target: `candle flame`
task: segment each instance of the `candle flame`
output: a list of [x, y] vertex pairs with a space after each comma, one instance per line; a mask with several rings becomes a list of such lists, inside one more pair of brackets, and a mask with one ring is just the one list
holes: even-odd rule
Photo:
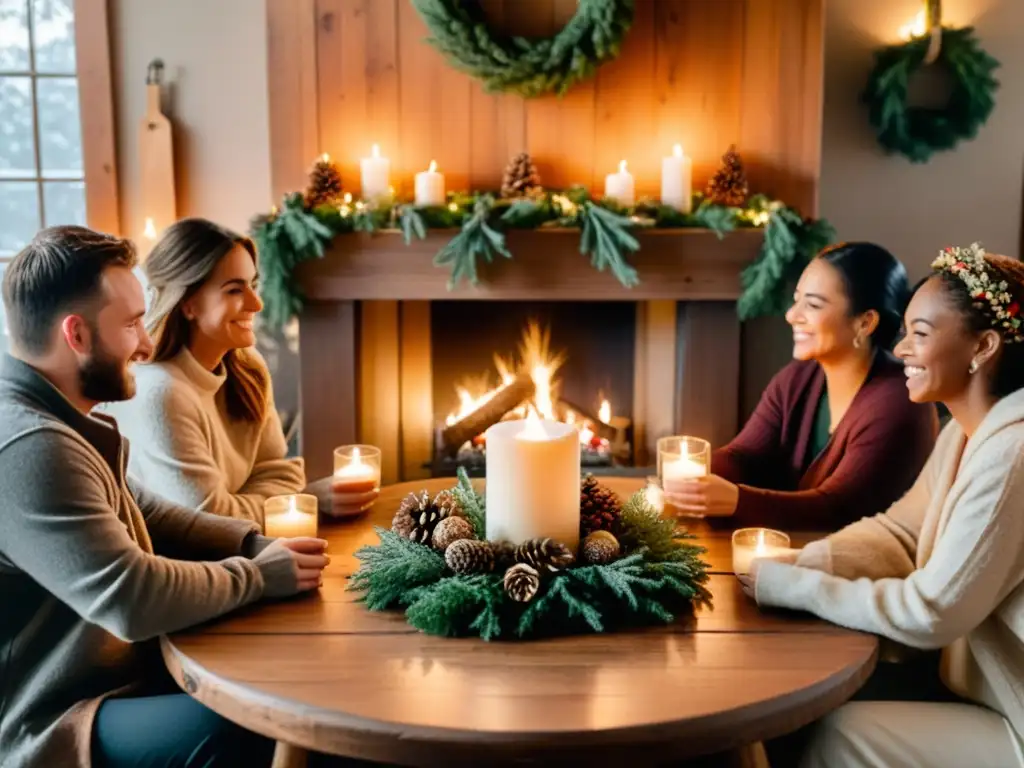
[[598, 414], [599, 420], [606, 424], [610, 422], [612, 415], [610, 400], [604, 399], [600, 406]]
[[322, 163], [329, 163], [330, 161], [330, 155], [325, 152], [321, 155], [321, 159], [320, 157]]
[[547, 438], [543, 425], [535, 408], [531, 405], [528, 410], [523, 429], [519, 433], [518, 437], [527, 440], [543, 440]]
[[923, 36], [926, 32], [926, 16], [924, 11], [921, 11], [912, 21], [902, 26], [899, 31], [900, 38], [908, 41], [914, 38]]
[[157, 236], [154, 221], [152, 217], [145, 217], [144, 236], [148, 239], [155, 240]]
[[675, 157], [679, 158], [683, 158], [683, 152], [681, 144], [676, 143], [673, 148], [673, 153]]
[[436, 172], [437, 168], [437, 164], [435, 160], [431, 160], [430, 164], [429, 165], [429, 172], [433, 173]]
[[625, 173], [627, 168], [627, 161], [624, 159], [620, 161], [619, 168], [619, 172], [621, 173]]
[[762, 528], [758, 533], [757, 543], [755, 550], [755, 555], [762, 555], [766, 553], [765, 532]]
[[346, 192], [343, 199], [345, 204], [351, 204], [353, 197], [352, 199], [352, 195], [350, 192]]
[[373, 158], [380, 158], [380, 153], [379, 146], [373, 143], [371, 152]]

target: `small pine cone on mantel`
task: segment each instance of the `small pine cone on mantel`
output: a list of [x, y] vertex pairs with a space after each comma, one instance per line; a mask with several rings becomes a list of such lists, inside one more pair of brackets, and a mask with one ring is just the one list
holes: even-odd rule
[[540, 583], [540, 576], [537, 570], [525, 563], [517, 563], [507, 569], [504, 576], [503, 583], [506, 594], [513, 600], [517, 602], [529, 602], [537, 593]]
[[575, 559], [574, 555], [567, 545], [554, 539], [548, 537], [529, 540], [520, 544], [516, 551], [515, 556], [516, 562], [529, 564], [539, 572], [555, 572], [571, 565]]
[[445, 551], [445, 560], [447, 567], [455, 573], [464, 575], [478, 573], [487, 573], [494, 570], [495, 560], [494, 552], [489, 542], [470, 539], [461, 539], [451, 543]]

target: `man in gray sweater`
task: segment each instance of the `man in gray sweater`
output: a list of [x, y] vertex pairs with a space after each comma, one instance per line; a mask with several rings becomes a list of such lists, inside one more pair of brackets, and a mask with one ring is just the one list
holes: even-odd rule
[[0, 764], [2, 768], [154, 765], [169, 766], [260, 765], [269, 743], [237, 728], [182, 693], [167, 693], [154, 637], [205, 621], [264, 597], [282, 597], [317, 588], [327, 560], [322, 539], [265, 539], [252, 523], [207, 515], [172, 505], [136, 486], [125, 476], [128, 448], [113, 419], [91, 412], [98, 403], [131, 398], [135, 389], [130, 364], [147, 356], [152, 348], [142, 324], [144, 301], [141, 285], [132, 272], [136, 258], [132, 243], [77, 227], [44, 229], [9, 265], [2, 284], [12, 350], [0, 367], [0, 676]]

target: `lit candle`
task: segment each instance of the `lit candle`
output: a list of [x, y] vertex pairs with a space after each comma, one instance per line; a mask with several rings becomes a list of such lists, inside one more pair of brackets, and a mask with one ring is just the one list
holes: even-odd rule
[[621, 206], [630, 207], [635, 204], [635, 189], [634, 178], [626, 169], [627, 164], [625, 160], [621, 160], [619, 167], [619, 172], [606, 175], [605, 190], [605, 197], [614, 200]]
[[315, 496], [307, 494], [269, 497], [264, 503], [265, 534], [270, 537], [317, 537], [317, 524], [318, 502]]
[[486, 534], [488, 541], [506, 540], [516, 545], [533, 538], [550, 537], [565, 544], [575, 553], [579, 541], [580, 491], [580, 441], [575, 426], [551, 420], [541, 420], [531, 407], [526, 419], [500, 422], [486, 431]]
[[372, 507], [380, 486], [380, 450], [374, 446], [352, 445], [335, 448], [335, 469], [332, 481], [332, 514], [336, 516], [346, 516], [361, 513]]
[[[710, 454], [710, 446], [708, 442], [700, 438], [685, 436], [672, 436], [661, 438], [657, 441], [658, 459], [658, 473], [663, 491], [668, 494], [685, 492], [687, 484], [696, 479], [705, 477], [709, 474]], [[670, 499], [665, 503], [673, 510], [673, 514], [700, 517], [704, 516], [689, 510], [681, 510], [673, 506]]]
[[389, 175], [390, 163], [388, 158], [380, 156], [379, 146], [375, 143], [372, 147], [372, 157], [361, 159], [361, 189], [363, 198], [369, 200], [388, 196], [389, 191]]
[[689, 213], [692, 209], [692, 160], [684, 154], [681, 145], [676, 144], [673, 149], [673, 154], [662, 159], [661, 200], [662, 204], [676, 209], [684, 213]]
[[733, 570], [734, 574], [749, 574], [752, 560], [759, 558], [778, 556], [789, 552], [790, 540], [789, 536], [783, 532], [761, 528], [748, 528], [735, 531], [732, 538], [732, 550]]
[[415, 205], [420, 206], [443, 206], [445, 199], [445, 180], [443, 174], [438, 172], [436, 162], [432, 160], [428, 170], [415, 174]]
[[153, 218], [151, 217], [145, 217], [144, 233], [144, 237], [152, 241], [157, 238], [157, 234]]

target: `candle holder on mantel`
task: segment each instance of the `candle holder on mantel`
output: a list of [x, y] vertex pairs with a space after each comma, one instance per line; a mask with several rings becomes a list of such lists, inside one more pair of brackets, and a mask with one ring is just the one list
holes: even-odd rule
[[[707, 476], [710, 471], [710, 443], [702, 438], [689, 436], [671, 436], [660, 438], [657, 442], [657, 477], [663, 492], [669, 494], [680, 492], [686, 482]], [[672, 513], [677, 515], [702, 518], [703, 515], [686, 510], [682, 510], [672, 506], [670, 501], [666, 498], [665, 503]]]
[[332, 494], [331, 515], [335, 517], [348, 517], [360, 514], [372, 508], [380, 487], [381, 469], [381, 452], [378, 447], [367, 445], [347, 445], [336, 448], [334, 452], [334, 473], [332, 477]]
[[318, 532], [318, 498], [310, 494], [294, 494], [270, 497], [265, 500], [264, 505], [265, 535], [272, 537], [290, 538], [297, 537], [316, 537]]

